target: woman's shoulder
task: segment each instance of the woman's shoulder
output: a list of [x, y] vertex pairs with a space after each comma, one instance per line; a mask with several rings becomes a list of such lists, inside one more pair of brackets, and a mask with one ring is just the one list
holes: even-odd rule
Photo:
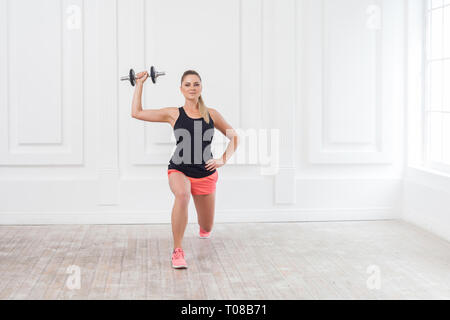
[[164, 108], [166, 112], [169, 116], [170, 119], [169, 122], [173, 128], [180, 114], [179, 108], [177, 107], [166, 107], [168, 108]]
[[208, 106], [208, 111], [213, 121], [219, 117], [217, 116], [221, 114], [215, 109], [210, 107], [209, 107]]
[[177, 119], [179, 115], [179, 107], [170, 107], [166, 108], [166, 109], [172, 119]]

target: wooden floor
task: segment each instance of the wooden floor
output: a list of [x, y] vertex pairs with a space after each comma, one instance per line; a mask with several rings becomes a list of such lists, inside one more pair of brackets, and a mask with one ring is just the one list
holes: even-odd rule
[[[0, 299], [251, 299], [450, 299], [450, 244], [444, 240], [401, 221], [298, 223], [262, 223], [216, 224], [211, 239], [203, 240], [197, 237], [198, 225], [188, 225], [185, 236], [184, 247], [189, 270], [174, 270], [170, 264], [172, 242], [170, 225], [0, 226]], [[73, 265], [80, 267], [80, 289], [68, 289], [67, 278], [73, 276], [68, 268]], [[380, 288], [374, 287], [378, 275]]]

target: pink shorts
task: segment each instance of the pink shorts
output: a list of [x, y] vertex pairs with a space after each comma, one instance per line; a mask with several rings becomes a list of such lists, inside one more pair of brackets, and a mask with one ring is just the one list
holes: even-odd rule
[[[217, 168], [215, 173], [209, 176], [202, 178], [195, 178], [189, 177], [185, 175], [190, 181], [191, 183], [191, 191], [192, 195], [206, 195], [214, 193], [216, 189], [216, 184], [218, 180], [218, 173]], [[169, 177], [171, 173], [176, 172], [184, 173], [174, 169], [169, 169], [168, 171], [168, 175]]]

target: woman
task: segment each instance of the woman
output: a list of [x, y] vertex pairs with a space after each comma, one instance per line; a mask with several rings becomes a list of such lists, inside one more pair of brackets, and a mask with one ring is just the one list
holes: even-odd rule
[[[178, 108], [172, 107], [155, 110], [143, 110], [141, 101], [143, 85], [148, 77], [148, 72], [142, 72], [137, 75], [136, 87], [132, 104], [132, 116], [137, 119], [152, 122], [168, 122], [174, 130], [177, 141], [177, 148], [169, 162], [168, 171], [169, 186], [175, 197], [171, 220], [174, 245], [174, 249], [172, 253], [172, 268], [187, 268], [184, 252], [182, 248], [182, 241], [188, 221], [188, 207], [191, 193], [194, 200], [200, 228], [199, 235], [201, 239], [209, 238], [213, 227], [215, 210], [215, 193], [218, 176], [217, 169], [223, 166], [229, 160], [236, 150], [239, 141], [236, 131], [231, 127], [217, 110], [206, 107], [201, 97], [202, 89], [202, 81], [200, 76], [196, 71], [190, 70], [183, 73], [180, 89], [185, 98], [185, 106]], [[229, 138], [230, 142], [223, 156], [219, 159], [214, 159], [210, 150], [215, 128]]]

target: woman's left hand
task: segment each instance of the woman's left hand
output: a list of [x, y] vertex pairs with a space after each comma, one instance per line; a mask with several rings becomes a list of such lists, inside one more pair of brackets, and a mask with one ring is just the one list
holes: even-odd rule
[[211, 159], [207, 161], [205, 167], [208, 171], [214, 171], [214, 170], [223, 166], [224, 166], [222, 159]]

